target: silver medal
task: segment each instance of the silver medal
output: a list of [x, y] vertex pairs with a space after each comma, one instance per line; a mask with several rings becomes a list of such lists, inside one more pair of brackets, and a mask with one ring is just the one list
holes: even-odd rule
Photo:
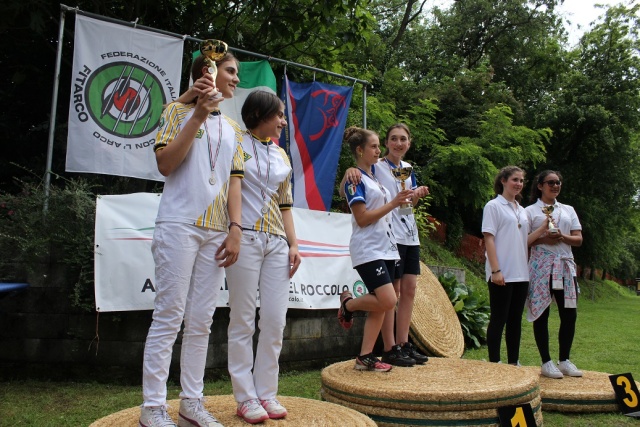
[[268, 210], [268, 206], [264, 205], [266, 206], [263, 206], [261, 209], [261, 213], [264, 215], [268, 212], [269, 208]]
[[210, 179], [209, 177], [209, 181], [210, 185], [215, 185], [216, 183], [216, 179], [214, 175], [211, 175]]

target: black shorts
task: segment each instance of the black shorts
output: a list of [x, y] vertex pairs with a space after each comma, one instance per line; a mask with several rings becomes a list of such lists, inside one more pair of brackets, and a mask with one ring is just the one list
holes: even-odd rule
[[397, 245], [400, 258], [399, 262], [396, 265], [394, 277], [397, 279], [401, 278], [405, 274], [420, 275], [420, 245], [414, 245], [412, 246], [399, 244]]
[[369, 293], [374, 293], [375, 289], [382, 286], [393, 282], [394, 278], [394, 273], [396, 260], [376, 260], [354, 267], [359, 274], [365, 285]]

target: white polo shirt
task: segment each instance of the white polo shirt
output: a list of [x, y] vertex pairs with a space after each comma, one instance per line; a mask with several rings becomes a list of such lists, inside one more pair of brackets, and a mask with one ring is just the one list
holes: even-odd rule
[[[364, 227], [360, 227], [353, 216], [351, 220], [352, 224], [352, 233], [350, 241], [350, 253], [353, 267], [358, 266], [376, 260], [398, 260], [399, 256], [396, 241], [391, 228], [392, 217], [390, 213], [377, 221]], [[367, 210], [371, 210], [381, 207], [385, 204], [385, 195], [387, 202], [391, 201], [388, 191], [378, 182], [363, 172], [361, 181], [359, 185], [345, 183], [345, 192], [350, 208], [353, 203], [364, 202]], [[375, 177], [375, 166], [371, 166]]]
[[[291, 173], [292, 169], [286, 152], [272, 141], [263, 142], [255, 138], [247, 131], [244, 135], [242, 145], [245, 158], [244, 165], [244, 178], [242, 182], [242, 227], [277, 235], [286, 236], [281, 210], [291, 209], [293, 203], [291, 187]], [[266, 213], [261, 212], [266, 206]]]
[[[528, 265], [528, 252], [527, 239], [529, 228], [527, 216], [524, 208], [518, 204], [516, 208], [505, 199], [501, 194], [486, 204], [483, 211], [482, 232], [492, 234], [494, 238], [499, 267], [503, 275], [505, 282], [529, 282]], [[487, 258], [485, 264], [486, 281], [491, 278], [491, 267]]]
[[[556, 201], [554, 204], [554, 210], [551, 216], [563, 235], [569, 235], [572, 230], [582, 230], [581, 224], [573, 207], [568, 205], [562, 204]], [[546, 216], [541, 210], [545, 203], [538, 199], [536, 203], [527, 207], [525, 211], [529, 222], [530, 232], [538, 228], [545, 220]], [[558, 255], [565, 257], [572, 257], [572, 253], [571, 246], [562, 241], [553, 245], [544, 244], [536, 245]]]
[[[235, 176], [243, 177], [244, 171], [243, 153], [241, 145], [242, 131], [236, 123], [223, 114], [209, 115], [198, 131], [190, 148], [182, 163], [166, 178], [157, 217], [156, 222], [174, 222], [191, 224], [224, 232], [228, 230], [227, 196], [230, 177]], [[162, 115], [154, 149], [159, 151], [172, 142], [195, 111], [195, 104], [184, 104], [173, 102], [167, 106]], [[209, 181], [213, 174], [213, 185]]]
[[[413, 214], [407, 215], [401, 215], [398, 207], [391, 212], [392, 218], [392, 229], [398, 243], [409, 246], [415, 246], [419, 245], [419, 239], [417, 225]], [[397, 167], [411, 167], [409, 163], [401, 161], [400, 165], [396, 165], [389, 161], [385, 158], [381, 158], [376, 165], [376, 177], [387, 190], [390, 194], [390, 200], [396, 197], [401, 188], [401, 182], [395, 179], [391, 171]], [[410, 177], [405, 180], [405, 189], [413, 189], [417, 188], [415, 176], [412, 170]]]

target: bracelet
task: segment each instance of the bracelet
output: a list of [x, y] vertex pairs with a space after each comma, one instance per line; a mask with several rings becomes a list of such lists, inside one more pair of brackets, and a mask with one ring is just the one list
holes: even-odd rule
[[241, 231], [242, 233], [243, 229], [243, 228], [239, 223], [232, 221], [229, 224], [229, 230], [234, 226], [238, 227]]
[[501, 269], [497, 269], [499, 270], [493, 271], [492, 270], [491, 274], [495, 274], [501, 272]]

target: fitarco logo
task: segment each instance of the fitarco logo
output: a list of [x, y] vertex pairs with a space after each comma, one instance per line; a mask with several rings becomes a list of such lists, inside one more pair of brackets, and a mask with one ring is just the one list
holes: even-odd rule
[[151, 72], [146, 68], [126, 62], [114, 62], [99, 67], [89, 78], [85, 87], [85, 100], [88, 113], [97, 125], [110, 134], [125, 138], [137, 138], [147, 135], [156, 130], [166, 100], [161, 81]]
[[367, 289], [363, 281], [361, 280], [356, 280], [353, 284], [352, 286], [353, 294], [356, 298], [364, 295], [368, 293]]

